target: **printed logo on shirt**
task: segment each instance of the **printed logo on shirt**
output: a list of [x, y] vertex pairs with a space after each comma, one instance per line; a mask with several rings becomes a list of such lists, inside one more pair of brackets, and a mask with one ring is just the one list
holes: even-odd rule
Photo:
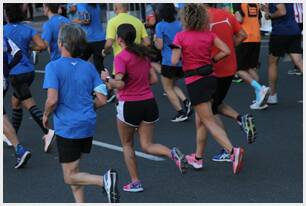
[[224, 23], [229, 25], [231, 28], [231, 25], [228, 18], [222, 21], [211, 23], [210, 24], [210, 30], [212, 30], [212, 28], [216, 25]]
[[74, 67], [77, 63], [78, 62], [71, 62], [71, 63]]

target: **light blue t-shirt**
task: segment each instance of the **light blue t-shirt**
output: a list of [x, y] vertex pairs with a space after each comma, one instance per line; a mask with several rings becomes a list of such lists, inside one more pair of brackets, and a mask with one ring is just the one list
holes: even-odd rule
[[53, 15], [45, 24], [44, 22], [43, 28], [42, 39], [48, 42], [48, 44], [50, 48], [50, 56], [51, 61], [53, 61], [61, 57], [59, 50], [57, 41], [58, 39], [58, 37], [59, 31], [62, 25], [70, 22], [68, 19], [60, 15]]
[[[278, 18], [272, 19], [272, 30], [271, 34], [274, 35], [300, 35], [300, 30], [296, 21], [295, 22], [295, 17], [294, 13], [293, 4], [291, 3], [285, 3], [286, 11], [286, 15]], [[277, 9], [276, 5], [278, 4], [276, 3], [270, 3], [269, 5], [269, 9], [270, 13], [274, 13]]]
[[[93, 136], [95, 132], [96, 122], [96, 113], [94, 110], [94, 105], [92, 93], [99, 87], [103, 86], [106, 89], [105, 85], [100, 78], [94, 66], [90, 63], [79, 58], [74, 58], [62, 57], [59, 59], [51, 62], [46, 66], [46, 70], [43, 88], [46, 89], [52, 88], [58, 90], [58, 102], [53, 116], [55, 132], [59, 136], [70, 139], [80, 139]], [[107, 96], [107, 93], [101, 93]]]
[[[163, 40], [162, 57], [162, 65], [173, 66], [171, 63], [172, 49], [169, 47], [170, 43], [171, 45], [176, 34], [182, 30], [182, 26], [180, 22], [179, 21], [175, 21], [171, 22], [161, 21], [156, 26], [156, 38], [159, 38]], [[181, 66], [181, 62], [180, 62], [175, 66]]]
[[10, 71], [10, 75], [14, 75], [21, 74], [34, 71], [34, 67], [30, 54], [30, 50], [29, 46], [32, 39], [37, 33], [32, 27], [24, 23], [19, 23], [13, 24], [9, 23], [4, 26], [4, 37], [8, 39], [11, 39], [22, 52], [22, 58], [18, 64]]
[[77, 11], [78, 15], [81, 20], [86, 20], [86, 19], [90, 21], [91, 22], [87, 25], [82, 24], [81, 26], [86, 33], [87, 35], [87, 41], [90, 42], [102, 41], [105, 40], [105, 33], [102, 26], [100, 19], [100, 8], [98, 4], [94, 7], [87, 4], [83, 4], [79, 3], [81, 4], [77, 4]]

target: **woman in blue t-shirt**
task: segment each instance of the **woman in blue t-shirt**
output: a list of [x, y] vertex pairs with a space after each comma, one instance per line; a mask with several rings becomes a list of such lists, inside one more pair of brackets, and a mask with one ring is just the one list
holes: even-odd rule
[[[13, 111], [12, 116], [12, 121], [14, 128], [17, 133], [22, 121], [23, 112], [22, 107], [23, 105], [30, 113], [33, 118], [40, 127], [44, 134], [43, 138], [45, 142], [44, 151], [47, 152], [49, 151], [53, 138], [54, 134], [53, 130], [44, 128], [42, 121], [43, 116], [41, 110], [37, 106], [32, 96], [31, 92], [30, 87], [34, 80], [34, 66], [32, 61], [30, 57], [30, 49], [38, 51], [45, 50], [47, 47], [44, 42], [36, 31], [32, 27], [27, 24], [22, 22], [23, 18], [22, 8], [22, 4], [5, 4], [5, 10], [6, 18], [8, 22], [4, 27], [4, 37], [13, 41], [20, 49], [22, 53], [22, 57], [19, 63], [10, 70], [9, 77], [12, 86], [14, 91], [12, 99], [12, 107]], [[35, 44], [30, 48], [32, 42]]]
[[[183, 78], [184, 74], [182, 70], [181, 62], [172, 67], [171, 60], [172, 51], [170, 46], [172, 43], [176, 33], [181, 31], [182, 27], [180, 22], [176, 20], [176, 10], [174, 4], [170, 3], [166, 4], [160, 4], [157, 10], [157, 15], [161, 20], [156, 26], [156, 34], [155, 43], [156, 47], [162, 51], [162, 55], [161, 78], [163, 87], [171, 104], [177, 112], [176, 116], [170, 120], [173, 122], [181, 122], [187, 120], [192, 113], [191, 104], [182, 91], [176, 84], [176, 80]], [[182, 107], [180, 100], [183, 104]]]

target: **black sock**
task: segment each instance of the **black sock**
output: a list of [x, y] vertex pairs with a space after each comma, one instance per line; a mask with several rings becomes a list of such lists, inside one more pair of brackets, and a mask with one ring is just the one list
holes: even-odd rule
[[236, 119], [237, 120], [240, 125], [242, 121], [241, 119], [241, 115], [239, 114]]
[[42, 121], [43, 115], [40, 109], [35, 105], [33, 106], [29, 109], [29, 111], [33, 118], [40, 127], [42, 130], [44, 134], [47, 134], [48, 133], [48, 129], [46, 129], [43, 125]]
[[13, 109], [12, 118], [12, 123], [14, 128], [16, 132], [17, 133], [20, 127], [22, 120], [23, 116], [23, 112], [22, 108], [18, 109]]
[[200, 157], [200, 158], [196, 156], [195, 155], [195, 159], [198, 160], [202, 160], [204, 158]]

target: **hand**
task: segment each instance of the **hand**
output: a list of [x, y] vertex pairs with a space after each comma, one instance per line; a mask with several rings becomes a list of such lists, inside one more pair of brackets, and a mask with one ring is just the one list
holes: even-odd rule
[[266, 13], [270, 12], [268, 11], [269, 9], [268, 4], [261, 4], [261, 10]]
[[104, 81], [106, 81], [106, 78], [110, 76], [108, 70], [107, 71], [106, 67], [104, 71], [101, 71], [101, 79]]
[[44, 114], [43, 117], [43, 126], [48, 129], [51, 128], [49, 127], [48, 116]]

